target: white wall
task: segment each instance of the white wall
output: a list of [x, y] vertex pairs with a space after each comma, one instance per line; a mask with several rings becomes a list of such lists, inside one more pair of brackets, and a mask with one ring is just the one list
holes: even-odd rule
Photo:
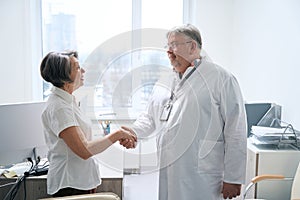
[[296, 129], [300, 129], [300, 118], [298, 117], [300, 92], [298, 85], [298, 79], [300, 72], [300, 60], [298, 59], [300, 50], [300, 1], [296, 0], [201, 0], [194, 1], [195, 7], [191, 10], [192, 15], [185, 21], [193, 23], [198, 27], [202, 33], [204, 48], [215, 62], [230, 70], [236, 76], [239, 81], [246, 101], [251, 102], [274, 102], [282, 106], [283, 116], [283, 120], [293, 124]]
[[42, 88], [42, 83], [39, 74], [38, 67], [41, 54], [40, 30], [38, 28], [39, 23], [37, 23], [40, 19], [38, 11], [35, 7], [39, 6], [39, 1], [29, 0], [0, 0], [0, 25], [1, 29], [0, 34], [0, 58], [1, 62], [0, 67], [1, 71], [0, 98], [0, 104], [9, 103], [33, 101], [42, 100], [42, 94], [37, 90]]
[[265, 101], [275, 102], [282, 105], [283, 116], [283, 120], [292, 124], [298, 129], [300, 129], [300, 118], [298, 117], [300, 109], [299, 99], [300, 97], [300, 90], [297, 82], [300, 72], [300, 62], [299, 58], [300, 48], [300, 1], [296, 0], [252, 0], [242, 1], [236, 0], [234, 4], [234, 31], [233, 36], [234, 40], [233, 63], [234, 68], [239, 78], [246, 101]]

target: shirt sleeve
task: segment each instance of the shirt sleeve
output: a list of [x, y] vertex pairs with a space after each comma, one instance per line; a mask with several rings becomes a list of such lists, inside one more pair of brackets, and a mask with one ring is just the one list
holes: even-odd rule
[[145, 138], [149, 136], [155, 129], [155, 121], [154, 121], [152, 116], [153, 116], [151, 102], [148, 107], [147, 112], [145, 112], [141, 114], [140, 115], [134, 123], [132, 127], [133, 130], [136, 134], [138, 138]]
[[230, 183], [234, 183], [241, 184], [245, 183], [246, 166], [247, 156], [247, 124], [244, 103], [239, 85], [235, 77], [231, 76], [224, 84], [221, 93], [221, 113], [224, 120], [224, 129], [225, 151], [225, 158], [224, 163], [225, 167], [224, 176], [224, 181]]
[[163, 87], [159, 84], [156, 84], [154, 87], [151, 95], [148, 102], [146, 111], [139, 115], [139, 116], [132, 126], [132, 128], [138, 137], [139, 138], [145, 138], [149, 136], [154, 133], [160, 128], [162, 124], [160, 124], [159, 119], [163, 105], [168, 101], [170, 94], [170, 90], [167, 88]]
[[51, 124], [51, 128], [54, 134], [58, 136], [59, 136], [60, 133], [67, 128], [74, 126], [79, 126], [78, 122], [77, 121], [73, 110], [71, 109], [73, 108], [59, 108], [55, 110], [50, 115], [48, 123]]

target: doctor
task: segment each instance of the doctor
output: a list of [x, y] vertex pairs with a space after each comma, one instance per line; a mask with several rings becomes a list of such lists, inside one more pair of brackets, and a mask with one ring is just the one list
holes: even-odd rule
[[[174, 70], [174, 77], [168, 90], [161, 87], [155, 89], [146, 113], [142, 114], [135, 122], [131, 128], [123, 127], [140, 138], [149, 135], [154, 132], [158, 133], [158, 148], [160, 164], [159, 187], [159, 200], [215, 200], [225, 198], [231, 199], [240, 195], [241, 187], [245, 180], [247, 136], [246, 131], [246, 121], [243, 98], [236, 78], [231, 74], [216, 64], [209, 62], [207, 58], [200, 56], [202, 44], [200, 33], [196, 27], [189, 24], [173, 28], [167, 33], [168, 45], [167, 53]], [[127, 146], [126, 139], [120, 143]]]

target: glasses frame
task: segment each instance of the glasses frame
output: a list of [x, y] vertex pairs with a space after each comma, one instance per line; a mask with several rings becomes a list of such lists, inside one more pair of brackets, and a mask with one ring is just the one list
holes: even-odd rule
[[193, 42], [191, 39], [190, 41], [182, 42], [181, 43], [177, 42], [173, 42], [164, 46], [165, 49], [170, 49], [174, 50], [175, 49], [180, 45], [182, 45]]

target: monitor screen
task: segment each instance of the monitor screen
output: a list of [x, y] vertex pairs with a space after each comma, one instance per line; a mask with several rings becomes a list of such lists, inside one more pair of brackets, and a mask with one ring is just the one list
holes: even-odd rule
[[45, 102], [36, 102], [32, 103], [26, 103], [14, 104], [0, 105], [0, 165], [4, 165], [22, 162], [28, 157], [33, 157], [34, 147], [44, 147], [46, 146], [44, 138], [42, 122], [41, 121], [41, 115], [45, 105]]
[[256, 126], [277, 127], [276, 128], [280, 127], [281, 113], [281, 106], [273, 103], [247, 103], [245, 104], [247, 119], [248, 127], [248, 138], [251, 134], [251, 128], [253, 125]]

